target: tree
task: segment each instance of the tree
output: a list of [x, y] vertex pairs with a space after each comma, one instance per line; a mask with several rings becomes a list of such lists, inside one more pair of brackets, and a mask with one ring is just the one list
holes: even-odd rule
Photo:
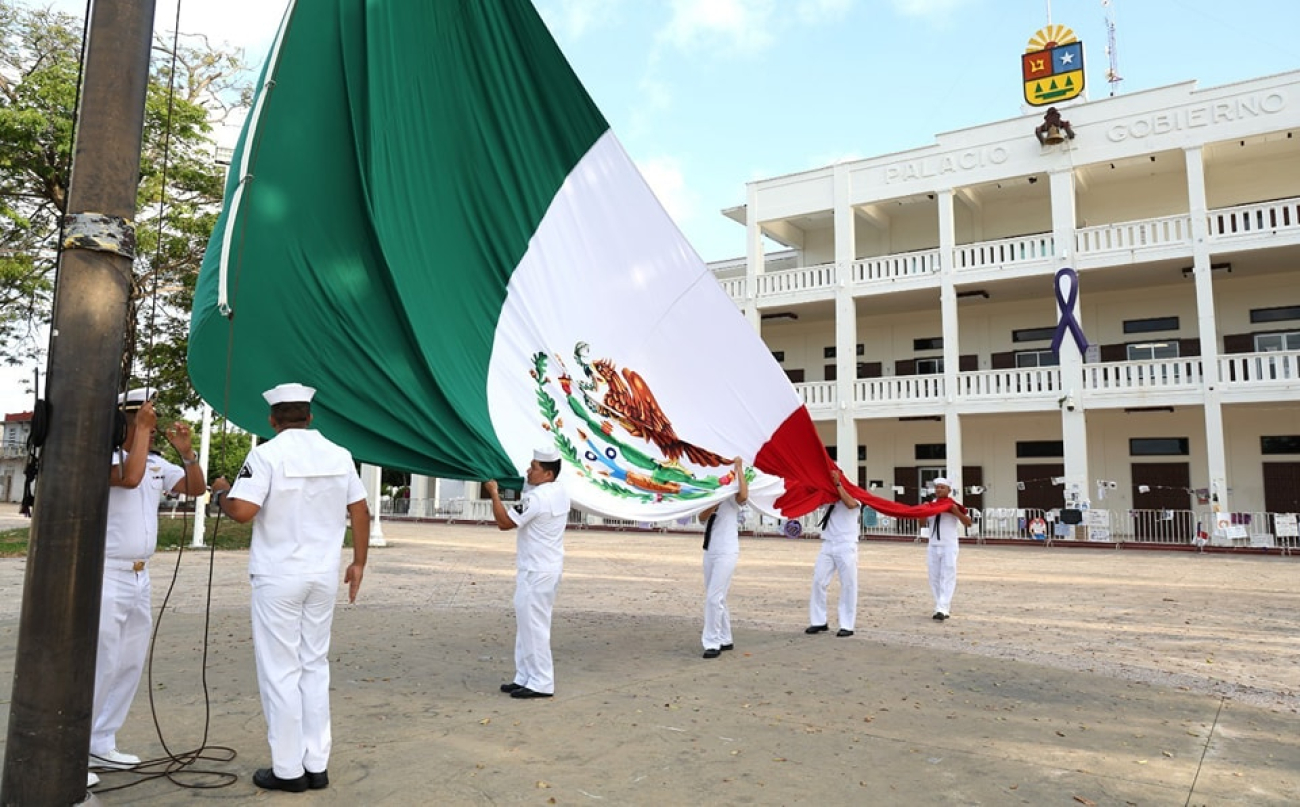
[[[218, 415], [214, 415], [210, 434], [211, 442], [206, 470], [208, 480], [221, 476], [233, 481], [237, 476], [251, 448], [251, 435], [228, 423]], [[158, 449], [167, 460], [179, 465], [183, 459], [160, 434], [154, 442], [154, 447]], [[187, 422], [194, 436], [194, 448], [198, 452], [201, 432], [201, 422]], [[160, 418], [160, 430], [163, 423], [170, 422], [175, 418]]]
[[[198, 404], [184, 370], [190, 308], [195, 280], [221, 201], [225, 168], [215, 163], [212, 127], [252, 98], [242, 52], [228, 52], [212, 47], [205, 36], [182, 36], [176, 43], [157, 37], [148, 90], [136, 226], [137, 248], [132, 306], [126, 319], [128, 352], [123, 364], [136, 384], [147, 382], [160, 389], [160, 410], [173, 413]], [[66, 206], [83, 21], [47, 9], [31, 9], [0, 0], [0, 358], [10, 363], [29, 361], [42, 350], [36, 336], [50, 320], [59, 223]]]

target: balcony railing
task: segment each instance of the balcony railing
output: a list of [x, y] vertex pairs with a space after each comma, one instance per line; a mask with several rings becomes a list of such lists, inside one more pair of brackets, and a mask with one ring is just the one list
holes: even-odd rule
[[[1176, 247], [1191, 248], [1191, 216], [1184, 214], [1086, 227], [1076, 230], [1074, 241], [1075, 254], [1081, 256]], [[1283, 232], [1300, 236], [1300, 197], [1286, 199], [1212, 210], [1207, 215], [1210, 238], [1219, 241]], [[953, 265], [958, 272], [1020, 265], [1050, 259], [1056, 251], [1052, 233], [1040, 233], [1005, 239], [960, 245], [953, 250]], [[941, 252], [937, 248], [854, 260], [847, 268], [852, 284], [886, 283], [906, 278], [923, 278], [935, 274], [941, 266]], [[835, 263], [760, 273], [756, 278], [758, 299], [801, 293], [832, 291], [840, 276]], [[731, 278], [719, 281], [735, 301], [744, 302], [746, 287], [744, 278]]]
[[833, 289], [837, 279], [836, 264], [822, 264], [815, 266], [798, 268], [769, 273], [764, 273], [757, 276], [758, 298], [763, 298], [794, 293]]
[[1191, 217], [1186, 214], [1158, 218], [1081, 228], [1076, 231], [1076, 251], [1081, 254], [1127, 251], [1158, 246], [1191, 244]]
[[1084, 389], [1094, 392], [1124, 392], [1155, 389], [1166, 390], [1200, 389], [1202, 385], [1202, 365], [1199, 358], [1111, 362], [1084, 365]]
[[1294, 382], [1300, 379], [1300, 351], [1280, 351], [1272, 352], [1226, 355], [1219, 358], [1219, 381], [1224, 384], [1267, 384], [1271, 382]]
[[864, 259], [852, 262], [852, 279], [853, 283], [896, 280], [909, 277], [925, 276], [938, 271], [941, 265], [939, 250], [934, 249]]
[[721, 279], [717, 281], [732, 300], [744, 300], [745, 295], [746, 279], [745, 277]]
[[979, 242], [956, 247], [954, 255], [954, 264], [957, 270], [987, 268], [1020, 264], [1047, 259], [1055, 253], [1054, 237], [1049, 232], [994, 241]]
[[[957, 377], [955, 399], [958, 403], [1040, 398], [1037, 404], [1029, 403], [1029, 408], [1053, 408], [1072, 385], [1093, 398], [1093, 404], [1117, 406], [1116, 397], [1134, 393], [1145, 396], [1134, 405], [1161, 404], [1158, 393], [1181, 393], [1177, 402], [1187, 404], [1186, 392], [1201, 393], [1205, 380], [1202, 361], [1198, 356], [1178, 359], [1097, 363], [1084, 365], [1082, 386], [1064, 383], [1058, 366], [960, 372]], [[1281, 386], [1300, 387], [1300, 350], [1221, 356], [1218, 365], [1218, 381], [1226, 388], [1250, 387], [1266, 393], [1271, 386], [1275, 395]], [[906, 405], [934, 404], [947, 398], [944, 375], [918, 375], [856, 380], [853, 384], [853, 407], [881, 404]], [[836, 382], [812, 382], [793, 385], [815, 417], [837, 406]]]
[[1300, 197], [1219, 209], [1209, 211], [1208, 219], [1210, 238], [1221, 239], [1289, 230], [1300, 230]]
[[943, 399], [945, 392], [944, 375], [921, 375], [917, 376], [897, 376], [854, 381], [854, 396], [856, 404], [868, 404], [888, 402], [903, 403], [916, 403]]
[[832, 406], [836, 403], [836, 382], [811, 382], [793, 384], [796, 390], [802, 398], [805, 405], [811, 409]]
[[1034, 367], [996, 370], [961, 372], [958, 377], [958, 396], [967, 399], [994, 399], [1016, 396], [1059, 393], [1062, 388], [1059, 367]]

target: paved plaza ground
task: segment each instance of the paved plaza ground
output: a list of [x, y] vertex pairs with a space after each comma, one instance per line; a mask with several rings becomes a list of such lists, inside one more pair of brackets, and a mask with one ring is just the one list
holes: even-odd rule
[[[558, 692], [551, 700], [517, 701], [497, 692], [513, 676], [513, 534], [487, 527], [384, 522], [388, 547], [374, 549], [358, 603], [337, 608], [332, 658], [334, 747], [330, 789], [300, 795], [259, 792], [249, 781], [254, 769], [270, 764], [249, 639], [246, 553], [216, 552], [207, 651], [208, 745], [232, 748], [237, 757], [196, 766], [239, 777], [228, 787], [192, 791], [181, 785], [218, 782], [204, 773], [144, 781], [129, 773], [106, 774], [98, 791], [101, 804], [534, 805], [841, 804], [890, 805], [1279, 805], [1300, 803], [1300, 640], [1300, 558], [1029, 546], [963, 546], [952, 620], [933, 622], [922, 545], [890, 542], [862, 543], [860, 608], [855, 637], [803, 634], [816, 540], [745, 538], [730, 598], [737, 649], [715, 660], [701, 659], [702, 581], [699, 536], [572, 531], [553, 623]], [[151, 684], [166, 745], [176, 753], [202, 744], [206, 710], [201, 677], [209, 554], [186, 552], [158, 640]], [[11, 682], [25, 560], [0, 560], [0, 679]], [[143, 687], [119, 741], [123, 749], [149, 757], [163, 754]], [[169, 552], [151, 563], [156, 602], [161, 603], [178, 556]]]

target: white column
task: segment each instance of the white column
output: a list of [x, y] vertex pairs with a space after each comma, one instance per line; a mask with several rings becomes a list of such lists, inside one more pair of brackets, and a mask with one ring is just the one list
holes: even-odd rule
[[757, 200], [757, 188], [752, 182], [747, 189], [746, 224], [747, 228], [746, 241], [746, 251], [747, 257], [745, 282], [744, 315], [756, 332], [761, 332], [761, 318], [757, 303], [757, 278], [764, 270], [764, 255], [761, 225], [759, 219]]
[[943, 402], [946, 451], [946, 473], [960, 501], [962, 485], [963, 449], [961, 422], [957, 405], [960, 365], [960, 325], [955, 286], [954, 254], [956, 247], [953, 189], [940, 189], [936, 195], [939, 228], [941, 333], [943, 341], [945, 398]]
[[414, 503], [418, 501], [419, 513], [412, 511], [409, 515], [424, 517], [432, 515], [434, 509], [429, 502], [429, 477], [413, 473], [411, 480], [410, 502]]
[[382, 492], [382, 467], [362, 463], [361, 472], [361, 478], [366, 491], [372, 519], [370, 537], [370, 546], [387, 546], [383, 535], [380, 508]]
[[[1090, 503], [1085, 403], [1081, 387], [1083, 375], [1083, 355], [1072, 337], [1068, 333], [1060, 345], [1059, 360], [1063, 391], [1061, 403], [1062, 430], [1064, 453], [1065, 505], [1075, 507]], [[1076, 215], [1073, 169], [1050, 171], [1050, 193], [1056, 261], [1053, 272], [1066, 267], [1076, 268], [1074, 264], [1075, 221]], [[1084, 299], [1082, 278], [1074, 314], [1080, 319]], [[1060, 308], [1056, 301], [1056, 289], [1052, 287], [1049, 299], [1060, 321]], [[1046, 282], [1054, 285], [1054, 278]]]
[[[203, 407], [198, 461], [206, 476], [209, 471], [212, 413], [211, 407], [205, 403]], [[205, 489], [204, 493], [194, 499], [194, 523], [191, 547], [200, 548], [204, 547], [206, 508], [209, 501], [209, 492]]]
[[1219, 351], [1217, 345], [1217, 327], [1212, 282], [1212, 259], [1209, 248], [1206, 195], [1202, 148], [1198, 146], [1185, 149], [1193, 255], [1193, 273], [1196, 297], [1203, 383], [1203, 407], [1205, 423], [1207, 460], [1212, 505], [1215, 512], [1231, 512], [1228, 499], [1229, 491], [1226, 479], [1226, 452], [1219, 386]]
[[845, 164], [837, 164], [834, 169], [834, 243], [837, 280], [835, 294], [836, 392], [836, 440], [838, 464], [852, 482], [857, 483], [857, 449], [858, 441], [853, 390], [855, 386], [858, 360], [856, 352], [857, 316], [855, 301], [850, 287], [852, 266], [855, 256], [855, 224], [851, 201], [849, 175]]

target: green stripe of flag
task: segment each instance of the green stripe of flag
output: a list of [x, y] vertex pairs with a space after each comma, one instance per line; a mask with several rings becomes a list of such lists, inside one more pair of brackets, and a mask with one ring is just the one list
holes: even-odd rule
[[[189, 359], [194, 385], [207, 400], [245, 428], [268, 434], [260, 391], [289, 380], [318, 386], [316, 426], [366, 462], [452, 478], [515, 474], [488, 421], [484, 374], [505, 289], [536, 228], [570, 170], [608, 128], [531, 5], [523, 0], [312, 0], [298, 3], [290, 16], [257, 129], [243, 132], [235, 160], [252, 148], [251, 173], [233, 229], [228, 272], [234, 319], [228, 322], [216, 312], [219, 253], [229, 206], [216, 227], [196, 290]], [[240, 178], [232, 168], [227, 205]]]

